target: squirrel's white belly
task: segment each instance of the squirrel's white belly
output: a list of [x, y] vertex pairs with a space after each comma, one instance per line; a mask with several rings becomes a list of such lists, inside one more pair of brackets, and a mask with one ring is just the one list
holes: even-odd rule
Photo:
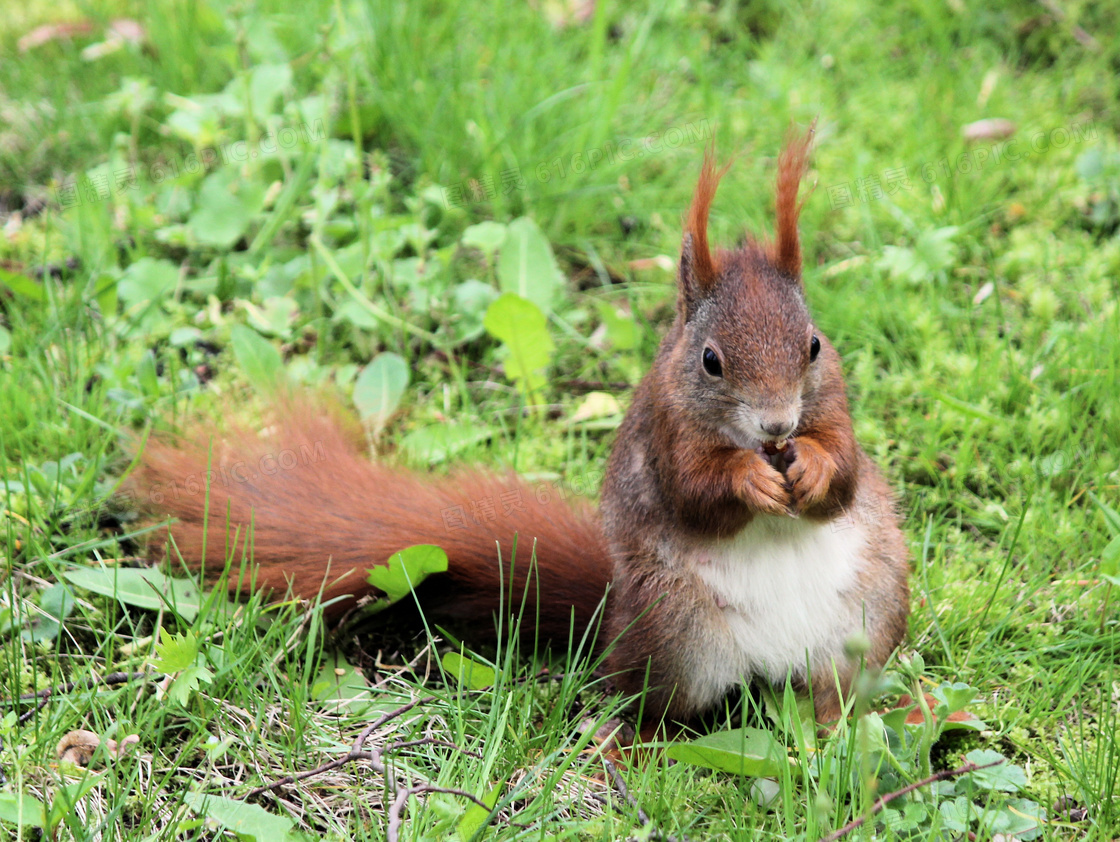
[[701, 647], [691, 695], [716, 700], [739, 682], [757, 676], [783, 683], [788, 675], [805, 676], [807, 663], [814, 671], [831, 670], [834, 658], [840, 663], [845, 642], [863, 627], [859, 600], [851, 598], [865, 557], [867, 539], [862, 526], [849, 521], [819, 522], [760, 515], [733, 538], [713, 543], [699, 556], [695, 571], [710, 589], [723, 625], [706, 630], [706, 646]]

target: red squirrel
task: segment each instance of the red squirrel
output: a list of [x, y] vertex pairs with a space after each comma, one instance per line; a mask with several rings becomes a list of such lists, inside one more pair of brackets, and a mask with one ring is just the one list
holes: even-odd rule
[[[798, 195], [812, 133], [790, 138], [778, 161], [776, 242], [710, 252], [707, 234], [708, 213], [721, 176], [707, 155], [687, 219], [679, 266], [676, 316], [618, 431], [601, 492], [600, 517], [584, 505], [554, 498], [544, 505], [523, 480], [475, 468], [437, 477], [368, 461], [352, 423], [304, 398], [284, 401], [269, 434], [235, 430], [216, 442], [201, 426], [173, 440], [150, 440], [130, 484], [153, 514], [176, 519], [169, 528], [185, 560], [202, 563], [206, 518], [210, 559], [225, 557], [231, 536], [250, 537], [257, 587], [329, 599], [373, 593], [364, 572], [406, 546], [425, 543], [445, 548], [450, 570], [422, 584], [418, 597], [430, 617], [489, 622], [501, 605], [524, 594], [538, 635], [563, 642], [592, 623], [607, 592], [601, 643], [609, 644], [606, 666], [623, 693], [646, 691], [646, 712], [683, 720], [710, 709], [730, 690], [752, 679], [792, 683], [812, 696], [818, 721], [835, 721], [857, 666], [848, 643], [865, 634], [867, 664], [881, 667], [905, 635], [909, 606], [908, 555], [890, 489], [854, 438], [838, 353], [812, 322], [802, 285]], [[503, 515], [451, 529], [442, 514], [466, 500], [502, 501]], [[264, 466], [278, 448], [320, 455], [256, 474], [237, 466]], [[348, 609], [354, 600], [337, 600], [326, 609], [332, 617]], [[208, 504], [201, 478], [212, 465]], [[509, 565], [516, 533], [517, 560]]]

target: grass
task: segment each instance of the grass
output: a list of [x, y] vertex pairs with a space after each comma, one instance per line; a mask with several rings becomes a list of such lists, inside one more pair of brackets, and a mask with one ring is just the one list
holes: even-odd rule
[[[380, 457], [413, 464], [489, 463], [565, 482], [602, 472], [617, 416], [571, 424], [590, 384], [636, 384], [672, 311], [671, 273], [647, 258], [673, 259], [704, 145], [738, 156], [715, 202], [713, 240], [769, 231], [773, 159], [788, 125], [820, 120], [803, 230], [808, 294], [820, 327], [842, 351], [858, 436], [899, 490], [914, 556], [913, 613], [907, 651], [921, 653], [925, 683], [973, 686], [983, 732], [945, 735], [934, 758], [945, 769], [974, 747], [998, 751], [1027, 772], [1020, 796], [1048, 809], [1044, 838], [1118, 836], [1117, 599], [1110, 586], [1108, 508], [1119, 509], [1120, 219], [1117, 12], [1103, 6], [1005, 3], [988, 9], [898, 1], [869, 10], [856, 3], [598, 5], [590, 21], [557, 27], [558, 4], [321, 2], [154, 0], [64, 4], [0, 12], [0, 451], [3, 572], [0, 755], [7, 787], [59, 804], [62, 838], [212, 838], [184, 801], [193, 790], [230, 797], [339, 755], [371, 719], [409, 698], [432, 696], [419, 715], [394, 718], [375, 737], [377, 745], [435, 737], [453, 742], [392, 749], [400, 768], [440, 786], [498, 798], [494, 837], [618, 838], [647, 832], [627, 803], [611, 798], [578, 725], [619, 709], [576, 665], [564, 681], [531, 681], [540, 664], [506, 647], [481, 654], [497, 666], [495, 691], [470, 693], [441, 678], [441, 651], [407, 635], [331, 635], [307, 606], [143, 610], [66, 583], [75, 568], [130, 566], [141, 544], [129, 505], [111, 497], [129, 462], [122, 433], [200, 413], [219, 420], [237, 412], [281, 361], [291, 379], [362, 396], [364, 367], [382, 352], [403, 357], [410, 381], [374, 443]], [[818, 837], [864, 813], [877, 793], [918, 778], [871, 765], [866, 729], [848, 726], [807, 754], [786, 708], [773, 730], [795, 756], [767, 807], [751, 779], [652, 758], [622, 771], [655, 831], [680, 838]], [[537, 271], [528, 289], [549, 299], [547, 374], [521, 372], [481, 324], [504, 273], [472, 224], [534, 219], [564, 278]], [[352, 764], [257, 802], [320, 838], [383, 839], [393, 791], [382, 776]], [[176, 701], [143, 681], [73, 690], [37, 710], [10, 701], [23, 692], [105, 673], [155, 668], [160, 632], [193, 636], [204, 675]], [[64, 806], [75, 771], [56, 762], [58, 738], [79, 726], [111, 739], [139, 733], [140, 748], [118, 761], [99, 754], [78, 808]], [[435, 793], [409, 802], [402, 838], [471, 838], [469, 801]], [[880, 837], [954, 835], [945, 817], [956, 796], [927, 787], [920, 824], [877, 829]], [[91, 61], [80, 55], [119, 16], [139, 20], [146, 38]], [[16, 41], [40, 23], [90, 19], [93, 31], [19, 52]], [[992, 116], [1017, 125], [1011, 140], [965, 141], [962, 126]], [[358, 666], [378, 688], [339, 705], [332, 682], [352, 675]], [[753, 696], [712, 723], [771, 724]], [[1053, 815], [1059, 798], [1088, 810], [1083, 821]], [[8, 822], [3, 829], [30, 840], [36, 831]], [[227, 160], [205, 167], [212, 147]]]

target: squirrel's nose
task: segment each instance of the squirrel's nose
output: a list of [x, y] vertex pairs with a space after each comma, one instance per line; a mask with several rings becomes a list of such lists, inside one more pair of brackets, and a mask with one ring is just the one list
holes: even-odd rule
[[761, 424], [762, 430], [768, 435], [772, 436], [777, 439], [782, 439], [787, 437], [792, 433], [796, 426], [796, 422], [787, 420], [780, 421], [769, 421]]

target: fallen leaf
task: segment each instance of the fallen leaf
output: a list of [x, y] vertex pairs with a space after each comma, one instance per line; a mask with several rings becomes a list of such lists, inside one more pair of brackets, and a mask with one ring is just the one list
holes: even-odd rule
[[119, 19], [112, 22], [106, 32], [105, 40], [88, 46], [81, 51], [80, 56], [84, 61], [93, 61], [118, 51], [128, 43], [139, 44], [144, 40], [144, 29], [136, 22], [129, 19]]
[[[950, 714], [945, 720], [949, 722], [965, 722], [980, 721], [976, 715], [966, 710], [960, 710]], [[925, 720], [920, 706], [915, 705], [906, 718], [906, 724], [920, 724]], [[915, 704], [912, 698], [907, 695], [901, 695], [895, 708], [904, 708]], [[937, 706], [939, 701], [930, 694], [925, 694], [925, 701], [932, 712]]]
[[139, 735], [133, 734], [125, 737], [120, 743], [111, 739], [106, 742], [107, 749], [111, 757], [118, 758], [126, 754], [131, 746], [139, 744]]
[[100, 744], [100, 736], [88, 730], [78, 729], [66, 733], [58, 744], [56, 751], [59, 760], [73, 763], [84, 767], [88, 765], [94, 752]]
[[570, 423], [578, 423], [584, 421], [612, 416], [621, 413], [621, 407], [618, 400], [611, 394], [599, 391], [588, 392], [571, 417]]
[[69, 39], [79, 35], [85, 35], [93, 31], [94, 27], [93, 23], [89, 21], [48, 24], [37, 27], [18, 40], [17, 45], [18, 51], [22, 53], [56, 40]]
[[990, 140], [1003, 140], [1014, 134], [1016, 130], [1016, 124], [1009, 120], [1000, 118], [990, 118], [969, 123], [962, 127], [962, 134], [967, 141]]
[[972, 302], [975, 307], [987, 299], [991, 295], [994, 290], [994, 283], [990, 281], [984, 283], [975, 295]]
[[675, 267], [675, 261], [670, 257], [666, 255], [660, 255], [650, 258], [635, 259], [627, 263], [628, 268], [638, 271], [654, 269], [661, 269], [665, 271], [673, 271]]
[[588, 23], [594, 15], [596, 5], [595, 0], [545, 0], [545, 2], [531, 2], [531, 7], [543, 13], [551, 25], [556, 29], [561, 30], [571, 26], [579, 26]]
[[[100, 737], [93, 732], [83, 729], [77, 729], [67, 733], [59, 742], [56, 751], [58, 759], [65, 762], [70, 762], [83, 767], [88, 766], [93, 754], [101, 743]], [[139, 735], [133, 734], [127, 736], [119, 742], [111, 738], [104, 743], [111, 758], [118, 758], [127, 753], [130, 747], [139, 743]]]
[[144, 40], [146, 33], [142, 25], [133, 19], [121, 18], [112, 21], [109, 26], [109, 31], [127, 42], [138, 43]]

